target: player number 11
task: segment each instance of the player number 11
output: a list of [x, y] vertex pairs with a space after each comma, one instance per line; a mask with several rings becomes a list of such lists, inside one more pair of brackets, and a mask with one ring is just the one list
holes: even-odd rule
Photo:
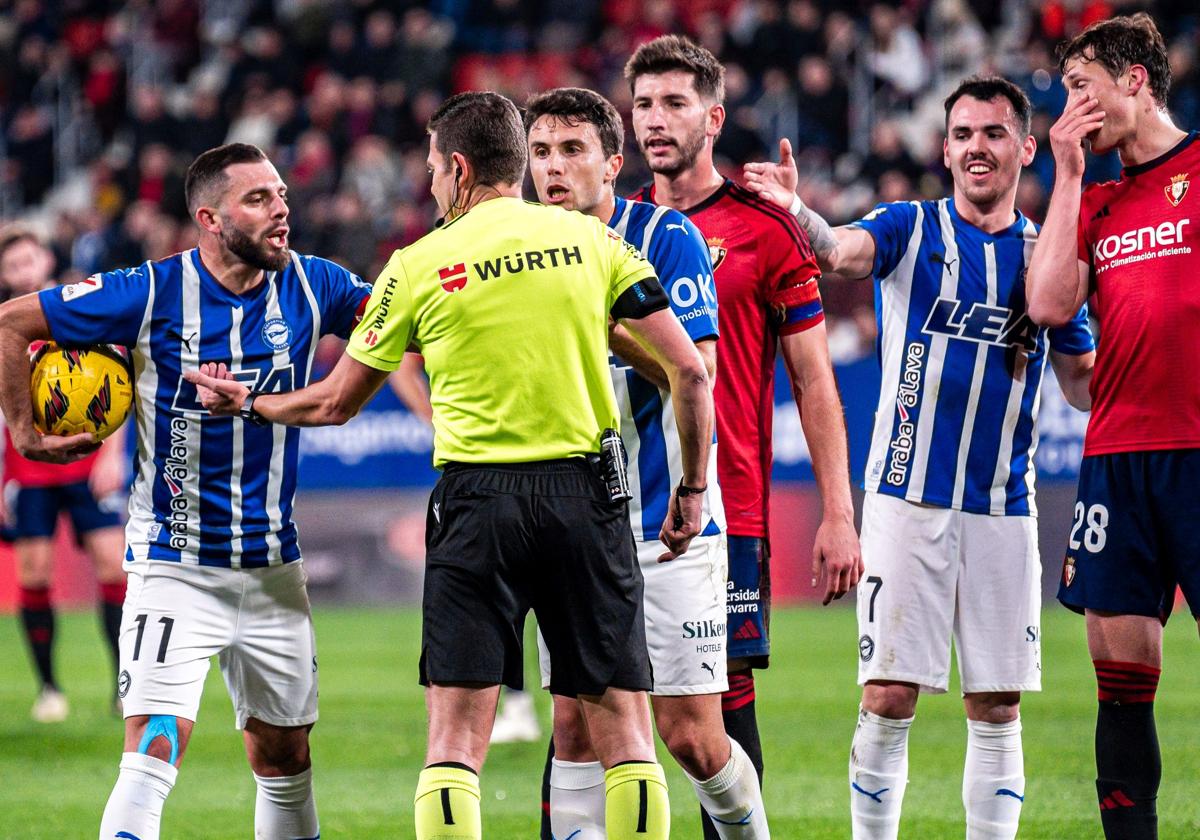
[[[163, 626], [163, 630], [159, 645], [156, 661], [160, 663], [164, 663], [170, 637], [174, 622], [173, 618], [165, 616], [158, 620]], [[138, 627], [132, 658], [135, 662], [139, 658], [146, 625], [148, 618], [148, 614], [138, 614], [134, 620]]]

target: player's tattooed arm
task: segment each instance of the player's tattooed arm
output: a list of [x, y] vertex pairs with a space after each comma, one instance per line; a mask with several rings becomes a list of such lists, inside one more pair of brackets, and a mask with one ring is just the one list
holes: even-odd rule
[[30, 392], [29, 363], [29, 346], [33, 341], [46, 340], [52, 337], [37, 294], [29, 294], [9, 301], [0, 307], [0, 370], [10, 373], [0, 378], [0, 408], [3, 412], [17, 451], [29, 459], [54, 463], [69, 463], [88, 455], [100, 445], [89, 432], [68, 436], [42, 435], [34, 428]]
[[875, 255], [875, 245], [873, 237], [863, 229], [849, 226], [832, 227], [821, 215], [806, 205], [797, 193], [798, 173], [789, 140], [785, 138], [780, 141], [780, 162], [747, 163], [744, 167], [746, 186], [764, 199], [792, 213], [808, 237], [819, 266], [823, 273], [857, 280], [871, 275]]

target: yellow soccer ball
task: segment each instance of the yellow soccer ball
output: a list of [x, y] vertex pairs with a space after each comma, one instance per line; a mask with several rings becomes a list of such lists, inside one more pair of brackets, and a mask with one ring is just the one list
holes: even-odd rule
[[36, 350], [32, 360], [31, 388], [34, 425], [42, 434], [67, 435], [89, 432], [102, 439], [110, 435], [125, 422], [132, 405], [132, 370], [125, 352], [114, 345], [99, 345], [81, 348], [65, 348], [53, 342], [48, 342]]

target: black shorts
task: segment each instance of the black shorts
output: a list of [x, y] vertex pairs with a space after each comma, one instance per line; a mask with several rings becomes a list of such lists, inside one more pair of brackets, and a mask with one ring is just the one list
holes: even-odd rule
[[766, 669], [769, 665], [770, 644], [769, 637], [769, 624], [771, 600], [770, 577], [770, 551], [766, 538], [729, 535], [728, 541], [727, 622], [727, 659], [744, 659], [752, 669]]
[[120, 517], [115, 511], [97, 501], [86, 480], [67, 484], [42, 487], [17, 487], [8, 502], [14, 519], [0, 537], [8, 541], [53, 537], [61, 511], [69, 513], [77, 540], [83, 535], [99, 529], [121, 526]]
[[448, 465], [431, 495], [426, 528], [426, 571], [424, 585], [420, 683], [503, 683], [518, 690], [523, 684], [523, 628], [526, 615], [532, 607], [550, 652], [552, 667], [551, 693], [570, 696], [602, 694], [609, 687], [648, 691], [652, 686], [643, 612], [643, 586], [626, 505], [613, 505], [602, 480], [582, 458], [515, 465]]
[[1200, 617], [1200, 532], [1195, 525], [1200, 518], [1200, 493], [1196, 478], [1200, 470], [1200, 449], [1125, 452], [1084, 457], [1081, 465], [1077, 505], [1068, 539], [1058, 596], [1064, 605], [1080, 614], [1087, 609], [1158, 618], [1165, 623], [1174, 606], [1176, 587], [1181, 587], [1194, 617]]

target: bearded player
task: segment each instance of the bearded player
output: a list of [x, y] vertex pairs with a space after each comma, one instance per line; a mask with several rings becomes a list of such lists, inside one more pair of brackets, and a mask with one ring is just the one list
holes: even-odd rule
[[[1093, 297], [1102, 332], [1092, 389], [1093, 409], [1086, 435], [1077, 502], [1058, 595], [1063, 604], [1085, 615], [1089, 649], [1097, 673], [1096, 784], [1105, 837], [1138, 840], [1157, 837], [1156, 802], [1162, 767], [1152, 708], [1162, 665], [1162, 629], [1173, 607], [1176, 585], [1181, 586], [1194, 617], [1200, 612], [1200, 496], [1195, 477], [1200, 467], [1200, 347], [1195, 339], [1200, 322], [1200, 213], [1200, 195], [1189, 189], [1191, 178], [1200, 176], [1200, 133], [1175, 127], [1166, 109], [1171, 73], [1163, 40], [1150, 16], [1140, 14], [1096, 23], [1063, 47], [1059, 55], [1068, 104], [1049, 135], [1056, 163], [1056, 185], [1028, 276], [1030, 314], [1042, 324], [1059, 324], [1087, 297]], [[1080, 190], [1087, 148], [1098, 154], [1117, 149], [1124, 167], [1119, 180]]]
[[[655, 178], [636, 198], [682, 210], [706, 237], [712, 257], [722, 333], [717, 352], [719, 375], [715, 391], [719, 474], [728, 525], [730, 605], [739, 611], [728, 615], [728, 689], [722, 701], [726, 732], [744, 747], [762, 776], [762, 756], [754, 710], [753, 668], [766, 668], [769, 656], [768, 619], [770, 606], [768, 516], [774, 372], [777, 348], [782, 350], [800, 414], [824, 508], [813, 551], [813, 579], [825, 578], [824, 604], [843, 595], [858, 582], [862, 563], [853, 520], [844, 419], [827, 347], [823, 313], [817, 283], [820, 273], [806, 236], [791, 215], [721, 176], [713, 165], [713, 145], [724, 123], [724, 69], [710, 52], [679, 36], [663, 36], [640, 47], [624, 68], [633, 94], [633, 124], [637, 141]], [[706, 819], [706, 837], [716, 836]]]

